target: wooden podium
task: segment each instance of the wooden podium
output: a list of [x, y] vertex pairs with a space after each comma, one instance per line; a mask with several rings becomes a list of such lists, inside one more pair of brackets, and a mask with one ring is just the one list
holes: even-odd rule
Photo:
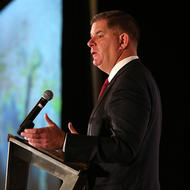
[[8, 135], [8, 153], [7, 164], [6, 175], [5, 190], [26, 190], [27, 188], [28, 175], [30, 167], [29, 168], [30, 164], [35, 166], [62, 180], [63, 182], [59, 190], [73, 190], [78, 179], [80, 171], [87, 169], [85, 164], [79, 163], [64, 163], [64, 156], [63, 152], [50, 152], [42, 149], [38, 149], [31, 146], [24, 140], [14, 136]]

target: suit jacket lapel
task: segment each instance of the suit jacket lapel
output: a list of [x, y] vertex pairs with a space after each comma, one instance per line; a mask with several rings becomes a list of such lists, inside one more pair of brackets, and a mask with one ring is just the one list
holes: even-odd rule
[[[138, 59], [134, 59], [136, 60], [133, 60], [128, 63], [122, 68], [121, 68], [108, 85], [107, 87], [102, 94], [100, 98], [95, 105], [92, 111], [90, 118], [92, 118], [93, 118], [94, 113], [95, 113], [99, 106], [102, 102], [102, 99], [103, 101], [105, 95], [107, 94], [117, 78], [121, 75], [121, 73], [125, 71], [128, 67], [131, 67], [129, 66], [133, 64], [131, 63], [140, 63], [140, 60]], [[89, 121], [90, 123], [91, 119]]]

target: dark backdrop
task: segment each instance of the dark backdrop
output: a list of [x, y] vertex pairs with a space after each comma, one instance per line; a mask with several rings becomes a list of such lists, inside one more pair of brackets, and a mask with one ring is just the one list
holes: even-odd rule
[[[139, 3], [139, 1], [124, 1], [120, 0], [114, 1], [98, 0], [98, 12], [107, 10], [116, 9], [126, 10], [134, 16], [137, 20], [141, 29], [141, 39], [138, 51], [139, 56], [143, 62], [152, 72], [159, 86], [161, 94], [163, 106], [163, 125], [160, 152], [160, 181], [162, 190], [173, 190], [184, 189], [184, 136], [184, 113], [183, 113], [187, 90], [186, 88], [187, 82], [184, 71], [184, 63], [177, 59], [178, 53], [177, 46], [179, 39], [178, 31], [180, 22], [178, 13], [174, 2], [165, 4], [167, 3], [160, 1], [153, 1], [149, 4]], [[78, 0], [68, 1], [63, 1], [63, 15], [64, 19], [63, 30], [63, 119], [64, 123], [63, 128], [67, 128], [66, 122], [70, 120], [81, 133], [85, 133], [86, 131], [89, 115], [93, 107], [92, 94], [92, 83], [89, 50], [87, 46], [87, 42], [89, 38], [89, 19], [90, 15], [88, 2], [87, 0], [79, 1]]]
[[77, 130], [81, 133], [86, 133], [87, 125], [89, 116], [92, 109], [92, 94], [91, 75], [90, 54], [88, 46], [87, 48], [87, 43], [89, 39], [89, 28], [90, 30], [89, 22], [90, 16], [89, 9], [89, 5], [87, 0], [81, 1], [76, 0], [70, 1], [63, 1], [63, 54], [62, 58], [63, 62], [62, 70], [63, 82], [62, 94], [63, 98], [63, 108], [62, 112], [63, 128], [67, 131], [67, 125], [68, 121], [71, 121]]

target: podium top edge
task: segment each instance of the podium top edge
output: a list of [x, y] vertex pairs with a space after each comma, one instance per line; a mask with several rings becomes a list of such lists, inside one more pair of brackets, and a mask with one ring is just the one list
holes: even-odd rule
[[16, 144], [29, 151], [37, 155], [39, 155], [43, 154], [43, 158], [45, 155], [46, 159], [51, 159], [51, 161], [55, 160], [55, 161], [64, 165], [64, 168], [67, 167], [70, 169], [68, 170], [72, 169], [74, 173], [75, 174], [79, 172], [81, 170], [87, 170], [87, 165], [83, 163], [65, 163], [64, 160], [64, 153], [62, 152], [50, 151], [40, 148], [36, 148], [27, 143], [27, 141], [23, 139], [19, 138], [21, 137], [14, 136], [10, 134], [8, 134], [7, 141]]

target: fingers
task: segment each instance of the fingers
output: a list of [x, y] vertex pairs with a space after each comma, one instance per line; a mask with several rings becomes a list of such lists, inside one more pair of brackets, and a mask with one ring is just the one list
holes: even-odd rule
[[24, 133], [37, 134], [41, 133], [43, 130], [43, 128], [39, 128], [29, 129], [25, 128], [27, 129], [23, 130], [25, 131], [20, 134], [22, 135]]
[[69, 122], [68, 125], [68, 127], [71, 133], [74, 134], [78, 134], [78, 133], [74, 128], [71, 122]]
[[[39, 134], [45, 132], [46, 132], [47, 128], [48, 127], [42, 127], [44, 128], [39, 128], [29, 129], [25, 129], [24, 132], [21, 133], [22, 136], [25, 136], [27, 134]], [[44, 117], [49, 126], [56, 126], [56, 124], [49, 118], [47, 114], [44, 114]]]
[[47, 114], [44, 114], [44, 117], [49, 126], [54, 125], [56, 124], [49, 118]]
[[27, 138], [31, 138], [36, 139], [44, 138], [48, 135], [47, 134], [46, 130], [48, 130], [47, 127], [45, 128], [39, 128], [34, 130], [30, 129], [32, 130], [25, 129], [24, 132], [21, 133], [21, 135]]

